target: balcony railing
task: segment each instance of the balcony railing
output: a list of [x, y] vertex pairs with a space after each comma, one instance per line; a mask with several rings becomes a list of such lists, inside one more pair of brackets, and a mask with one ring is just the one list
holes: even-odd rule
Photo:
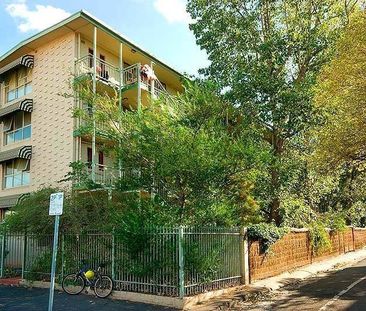
[[[103, 60], [97, 58], [96, 67], [96, 78], [101, 81], [107, 84], [118, 87], [120, 83], [120, 74], [119, 69]], [[86, 75], [93, 75], [94, 71], [94, 58], [91, 54], [83, 57], [76, 61], [75, 68], [75, 75], [78, 77]]]
[[27, 95], [32, 92], [32, 87], [31, 82], [29, 82], [25, 84], [14, 89], [6, 91], [6, 95], [5, 102], [7, 103]]
[[[113, 167], [109, 167], [105, 165], [97, 164], [95, 170], [95, 182], [102, 185], [109, 186], [113, 185], [119, 177], [119, 171]], [[87, 167], [89, 176], [91, 179], [92, 173], [92, 168], [90, 163], [87, 163]]]
[[[142, 172], [140, 169], [132, 168], [124, 168], [120, 170], [116, 168], [100, 164], [96, 164], [95, 171], [95, 183], [99, 184], [104, 186], [111, 187], [115, 184], [117, 180], [127, 181], [129, 183], [135, 179], [138, 180], [141, 176]], [[153, 194], [158, 195], [164, 200], [167, 201], [169, 196], [169, 193], [164, 183], [160, 180], [152, 176], [151, 184], [149, 186], [143, 187], [145, 190]], [[92, 164], [87, 161], [86, 166], [89, 178], [92, 179]]]
[[[120, 78], [120, 72], [119, 68], [102, 60], [97, 57], [96, 78], [105, 83], [117, 87], [119, 87], [121, 83], [123, 87], [128, 87], [137, 84], [139, 81], [139, 76], [142, 87], [151, 92], [151, 84], [144, 75], [141, 75], [141, 64], [136, 64], [123, 68], [122, 75]], [[94, 71], [94, 58], [91, 54], [83, 57], [76, 61], [75, 73], [76, 77], [87, 75], [92, 76]], [[159, 80], [155, 80], [154, 96], [159, 97], [167, 92], [164, 87]]]

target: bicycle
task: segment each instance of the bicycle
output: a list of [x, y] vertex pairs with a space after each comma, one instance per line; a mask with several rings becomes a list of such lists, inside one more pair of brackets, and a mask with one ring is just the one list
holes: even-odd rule
[[113, 289], [113, 280], [107, 275], [101, 274], [101, 269], [106, 266], [103, 264], [99, 264], [93, 279], [89, 279], [86, 277], [86, 273], [89, 269], [89, 266], [84, 262], [82, 268], [76, 273], [71, 273], [65, 276], [62, 281], [62, 287], [65, 292], [70, 295], [77, 295], [81, 293], [87, 285], [88, 286], [94, 289], [95, 295], [100, 298], [104, 298], [108, 297], [111, 293]]

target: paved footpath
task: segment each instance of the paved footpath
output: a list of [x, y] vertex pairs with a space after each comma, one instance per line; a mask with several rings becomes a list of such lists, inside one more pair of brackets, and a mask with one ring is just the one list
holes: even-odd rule
[[[55, 294], [54, 307], [54, 311], [92, 311], [96, 310], [101, 311], [164, 311], [173, 311], [174, 309], [155, 306], [118, 300], [106, 299], [99, 299], [89, 295], [85, 295], [71, 296], [64, 293], [56, 291]], [[0, 311], [47, 311], [48, 307], [48, 299], [49, 291], [46, 289], [41, 289], [37, 288], [29, 289], [21, 287], [16, 287], [0, 286]]]
[[291, 311], [295, 310], [308, 311], [357, 311], [366, 310], [366, 259], [355, 264], [335, 272], [324, 273], [302, 282], [298, 285], [277, 291], [273, 296], [266, 301], [258, 302], [251, 304], [245, 304], [241, 305], [240, 310], [251, 310], [255, 311], [270, 310], [284, 310]]

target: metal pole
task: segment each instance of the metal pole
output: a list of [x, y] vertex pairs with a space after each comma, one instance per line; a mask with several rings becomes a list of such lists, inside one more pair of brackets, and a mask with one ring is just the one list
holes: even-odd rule
[[5, 230], [2, 235], [1, 253], [0, 264], [0, 278], [4, 277], [4, 270], [5, 254], [5, 245], [6, 235]]
[[112, 279], [115, 280], [115, 233], [113, 228], [112, 235]]
[[138, 84], [137, 86], [138, 90], [137, 101], [137, 109], [139, 113], [141, 110], [141, 63], [138, 63], [137, 66], [138, 66], [137, 71]]
[[27, 241], [27, 235], [25, 232], [24, 236], [23, 249], [22, 268], [22, 273], [21, 278], [24, 279], [25, 279], [26, 260]]
[[57, 256], [58, 240], [59, 222], [60, 216], [56, 214], [55, 219], [54, 231], [53, 250], [52, 260], [51, 275], [51, 282], [50, 287], [49, 300], [48, 311], [52, 311], [53, 309], [54, 292], [55, 282], [56, 264]]
[[64, 245], [65, 241], [64, 240], [64, 235], [62, 232], [61, 237], [61, 280], [63, 279], [64, 275], [65, 262], [64, 253], [65, 252]]
[[[153, 79], [151, 79], [151, 100], [153, 100], [155, 95], [155, 80]], [[153, 71], [154, 66], [154, 62], [152, 61], [151, 60], [150, 66]]]
[[[122, 89], [124, 85], [123, 76], [123, 44], [124, 43], [120, 42], [119, 57], [119, 71], [120, 75], [119, 76], [120, 81], [118, 82], [120, 83], [119, 90], [119, 112], [122, 113]], [[119, 177], [121, 180], [122, 176], [122, 168], [121, 155], [119, 155], [118, 166], [119, 164]], [[120, 128], [121, 127], [121, 123], [119, 123]], [[121, 141], [120, 144], [121, 146]]]
[[182, 226], [179, 227], [178, 236], [178, 252], [179, 272], [179, 297], [182, 298], [183, 298], [185, 293], [184, 280], [184, 251], [183, 247], [184, 231], [184, 227]]
[[[96, 131], [95, 110], [95, 103], [93, 98], [92, 115], [93, 113], [93, 123], [92, 144], [92, 171], [91, 178], [92, 176], [92, 181], [95, 182], [96, 166]], [[97, 27], [94, 27], [93, 44], [93, 86], [92, 84], [93, 90], [93, 97], [95, 97], [96, 93], [96, 73], [97, 75], [96, 69], [97, 63], [96, 65], [97, 59]]]

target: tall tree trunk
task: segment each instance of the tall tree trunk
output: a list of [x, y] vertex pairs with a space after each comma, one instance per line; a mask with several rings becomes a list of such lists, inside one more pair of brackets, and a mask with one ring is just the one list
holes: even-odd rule
[[276, 225], [280, 225], [281, 221], [280, 212], [280, 203], [279, 192], [281, 184], [280, 177], [280, 167], [279, 165], [283, 151], [283, 145], [284, 141], [275, 131], [272, 134], [272, 143], [273, 155], [272, 164], [270, 169], [271, 179], [271, 201], [269, 207], [269, 211], [270, 221], [275, 221]]

